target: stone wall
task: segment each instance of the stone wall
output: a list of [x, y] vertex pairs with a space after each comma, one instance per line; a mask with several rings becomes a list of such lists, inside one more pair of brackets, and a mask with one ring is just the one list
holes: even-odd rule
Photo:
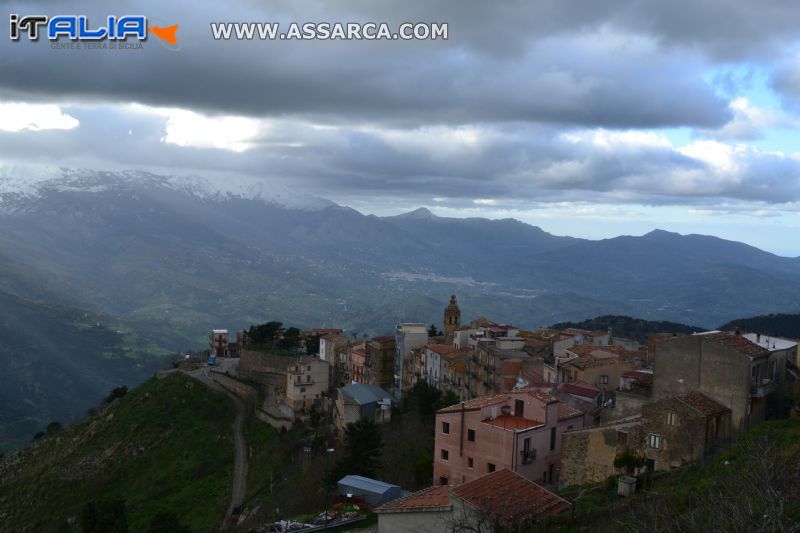
[[[641, 420], [638, 416], [630, 419], [605, 426], [569, 431], [563, 433], [561, 455], [561, 481], [564, 486], [568, 486], [592, 482], [600, 482], [617, 473], [613, 465], [614, 459], [627, 448], [638, 450], [642, 440], [642, 431]], [[626, 434], [624, 439], [620, 440], [620, 433]]]
[[251, 410], [255, 408], [258, 395], [257, 391], [251, 387], [235, 379], [218, 372], [213, 372], [209, 372], [209, 377], [223, 387], [242, 399], [246, 407]]

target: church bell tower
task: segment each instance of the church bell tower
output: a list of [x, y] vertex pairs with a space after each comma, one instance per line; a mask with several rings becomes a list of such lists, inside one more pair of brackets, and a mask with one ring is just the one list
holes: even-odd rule
[[444, 325], [443, 330], [445, 338], [445, 342], [448, 344], [452, 344], [455, 332], [459, 330], [460, 326], [461, 314], [457, 301], [456, 296], [453, 294], [450, 299], [449, 305], [445, 308], [444, 315]]

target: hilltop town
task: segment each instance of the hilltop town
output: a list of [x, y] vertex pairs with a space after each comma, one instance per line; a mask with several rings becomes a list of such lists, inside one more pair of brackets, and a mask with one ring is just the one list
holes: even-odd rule
[[593, 331], [575, 328], [527, 330], [485, 318], [463, 319], [455, 294], [444, 308], [441, 324], [399, 323], [393, 332], [370, 338], [353, 338], [331, 328], [300, 330], [273, 322], [231, 334], [222, 328], [211, 331], [208, 352], [185, 357], [177, 365], [186, 372], [204, 375], [236, 395], [245, 396], [249, 387], [257, 391], [255, 413], [262, 421], [281, 429], [328, 421], [325, 449], [340, 445], [353, 425], [365, 420], [377, 425], [391, 424], [410, 394], [421, 386], [437, 392], [443, 401], [431, 419], [433, 436], [427, 487], [413, 492], [384, 481], [351, 474], [337, 480], [339, 497], [360, 498], [377, 514], [379, 532], [458, 530], [458, 520], [486, 525], [477, 531], [523, 530], [570, 509], [574, 503], [562, 496], [571, 488], [612, 482], [619, 497], [635, 496], [655, 473], [675, 471], [719, 455], [767, 420], [794, 416], [798, 367], [798, 341], [748, 331], [660, 332], [649, 335], [646, 343], [616, 335], [612, 328]]

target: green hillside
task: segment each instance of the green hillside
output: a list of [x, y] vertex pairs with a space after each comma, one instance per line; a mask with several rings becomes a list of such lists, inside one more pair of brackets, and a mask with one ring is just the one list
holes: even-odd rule
[[616, 481], [598, 485], [570, 487], [561, 491], [561, 495], [576, 504], [574, 512], [549, 519], [548, 532], [560, 526], [565, 531], [619, 531], [638, 532], [708, 531], [733, 532], [770, 531], [797, 531], [800, 525], [800, 419], [796, 418], [769, 421], [760, 425], [722, 454], [670, 472], [657, 472], [648, 480], [642, 482], [648, 487], [632, 498], [623, 498], [616, 495]]
[[667, 321], [654, 321], [615, 315], [606, 315], [577, 322], [561, 322], [550, 327], [559, 330], [570, 328], [586, 329], [591, 331], [612, 329], [615, 336], [634, 339], [642, 343], [646, 343], [649, 334], [658, 333], [676, 333], [691, 334], [697, 332], [705, 331], [705, 328]]
[[772, 314], [734, 320], [720, 327], [720, 329], [733, 330], [737, 329], [752, 332], [758, 332], [766, 335], [796, 339], [800, 338], [800, 313], [795, 314]]
[[171, 350], [192, 345], [169, 331], [166, 324], [116, 320], [102, 314], [46, 301], [25, 299], [0, 290], [0, 374], [0, 453], [20, 447], [53, 420], [65, 425], [83, 415], [113, 388], [124, 385], [132, 387], [144, 381], [165, 363], [161, 359], [170, 352], [169, 343], [173, 343]]
[[216, 531], [224, 516], [230, 496], [234, 452], [231, 431], [234, 409], [230, 400], [214, 394], [189, 378], [175, 374], [162, 380], [152, 379], [100, 412], [0, 460], [0, 529], [7, 531], [54, 531], [71, 524], [67, 530], [78, 530], [78, 518], [86, 503], [109, 498], [119, 498], [125, 501], [130, 531], [145, 531], [155, 513], [163, 510], [172, 512], [193, 531]]

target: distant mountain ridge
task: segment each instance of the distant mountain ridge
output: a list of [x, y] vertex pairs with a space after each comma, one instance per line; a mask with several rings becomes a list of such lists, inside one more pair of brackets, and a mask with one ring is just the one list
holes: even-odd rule
[[[640, 237], [625, 236], [597, 241], [558, 236], [514, 219], [440, 218], [424, 208], [394, 217], [366, 216], [346, 206], [275, 187], [268, 181], [164, 176], [142, 171], [108, 172], [57, 169], [33, 170], [4, 167], [0, 172], [0, 294], [7, 302], [15, 298], [27, 305], [69, 309], [104, 317], [124, 331], [118, 350], [134, 348], [143, 372], [154, 370], [158, 355], [205, 345], [207, 330], [213, 327], [242, 328], [271, 319], [298, 326], [340, 327], [350, 334], [383, 334], [402, 321], [440, 323], [449, 294], [457, 293], [464, 318], [482, 316], [528, 328], [604, 315], [636, 316], [643, 320], [691, 323], [708, 329], [742, 316], [800, 311], [800, 259], [780, 257], [744, 244], [706, 236], [655, 231]], [[32, 365], [46, 357], [69, 361], [56, 351], [27, 348], [15, 352], [15, 359]], [[44, 383], [36, 373], [21, 374], [30, 390], [43, 390]], [[55, 395], [32, 400], [43, 416], [56, 416], [46, 407]], [[74, 395], [86, 407], [97, 400], [96, 390]], [[45, 332], [51, 323], [63, 327], [61, 318], [43, 313], [47, 321], [36, 326]], [[12, 322], [0, 322], [0, 339], [11, 339]], [[117, 383], [117, 373], [105, 370], [103, 384]], [[21, 336], [35, 338], [38, 329], [31, 327]], [[77, 379], [82, 365], [69, 367]], [[103, 357], [92, 351], [86, 358]]]
[[774, 314], [738, 319], [729, 322], [723, 325], [720, 329], [731, 330], [741, 330], [751, 332], [757, 332], [770, 336], [781, 337], [791, 339], [800, 339], [800, 313], [798, 314]]

